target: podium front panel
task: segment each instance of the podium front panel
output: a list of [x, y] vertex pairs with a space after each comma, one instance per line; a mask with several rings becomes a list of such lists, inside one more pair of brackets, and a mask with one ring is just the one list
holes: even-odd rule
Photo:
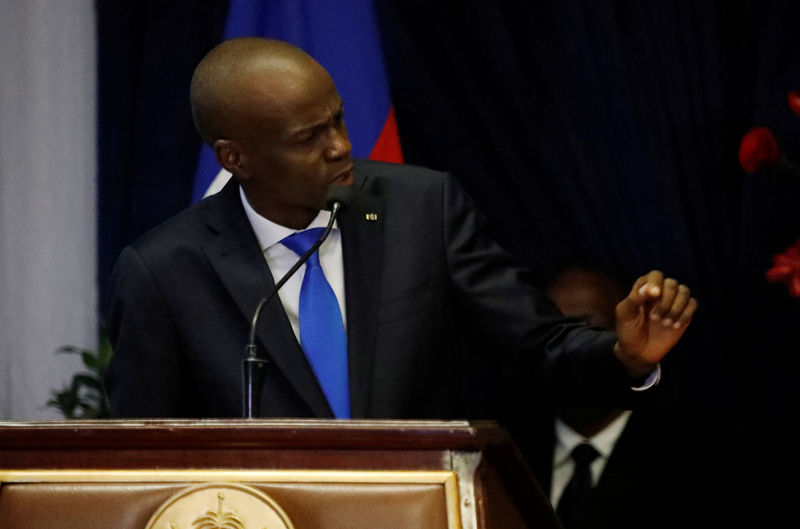
[[[398, 528], [461, 529], [456, 476], [453, 472], [349, 472], [211, 471], [156, 470], [152, 471], [103, 471], [5, 472], [0, 475], [0, 527], [7, 529], [146, 529], [151, 518], [170, 499], [200, 483], [222, 490], [229, 484], [244, 485], [261, 492], [285, 513], [290, 529], [312, 528], [327, 529], [346, 527], [353, 529]], [[185, 513], [189, 521], [201, 519], [206, 512], [216, 512], [217, 506], [212, 501], [209, 505], [193, 506], [196, 512]], [[218, 508], [220, 522], [224, 513], [239, 515], [237, 504], [230, 502]], [[185, 529], [176, 523], [173, 527], [166, 523], [162, 529]], [[261, 525], [251, 527], [243, 522], [243, 529], [263, 529]]]

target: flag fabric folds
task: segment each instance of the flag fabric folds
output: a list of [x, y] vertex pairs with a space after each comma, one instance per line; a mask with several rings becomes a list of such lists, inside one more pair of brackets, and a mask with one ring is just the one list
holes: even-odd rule
[[[376, 17], [371, 0], [308, 0], [301, 2], [294, 0], [231, 0], [225, 31], [225, 39], [249, 36], [262, 36], [290, 42], [312, 55], [331, 75], [344, 102], [346, 119], [354, 157], [393, 162], [403, 162], [386, 71], [382, 55]], [[199, 158], [192, 198], [193, 203], [220, 189], [228, 179], [229, 174], [221, 169], [210, 147], [203, 145]]]

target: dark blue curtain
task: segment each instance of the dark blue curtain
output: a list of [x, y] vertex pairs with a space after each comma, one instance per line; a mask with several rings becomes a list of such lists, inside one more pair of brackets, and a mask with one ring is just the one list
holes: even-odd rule
[[[786, 106], [786, 92], [800, 88], [800, 3], [770, 1], [667, 1], [663, 2], [575, 0], [512, 2], [385, 0], [379, 2], [399, 126], [407, 161], [453, 171], [490, 216], [500, 240], [546, 278], [551, 269], [567, 262], [589, 262], [633, 277], [657, 267], [690, 284], [702, 304], [693, 326], [667, 363], [678, 373], [681, 402], [674, 427], [698, 437], [697, 450], [709, 450], [712, 471], [698, 471], [694, 479], [712, 479], [723, 497], [746, 490], [741, 503], [727, 497], [732, 520], [743, 524], [782, 508], [748, 511], [754, 518], [747, 522], [741, 507], [757, 497], [760, 505], [780, 506], [789, 496], [772, 486], [785, 470], [800, 467], [792, 439], [800, 395], [793, 382], [798, 366], [797, 330], [800, 326], [800, 300], [790, 298], [783, 286], [769, 284], [764, 277], [773, 256], [800, 236], [800, 175], [772, 169], [746, 176], [737, 164], [739, 137], [753, 125], [771, 126], [790, 159], [800, 155], [800, 119]], [[718, 440], [711, 448], [699, 438]]]
[[190, 79], [194, 68], [207, 51], [222, 39], [228, 0], [162, 2], [151, 0], [99, 0], [96, 4], [98, 25], [99, 129], [99, 232], [99, 277], [101, 310], [106, 307], [111, 269], [123, 246], [189, 205], [200, 142], [192, 122], [188, 96]]
[[[747, 0], [715, 1], [556, 0], [483, 2], [475, 0], [377, 0], [400, 134], [407, 162], [452, 171], [491, 218], [499, 241], [526, 261], [542, 279], [559, 264], [576, 261], [594, 263], [632, 278], [656, 267], [690, 284], [702, 305], [695, 322], [667, 363], [678, 375], [684, 422], [675, 423], [687, 433], [714, 440], [715, 459], [730, 458], [725, 479], [735, 474], [749, 505], [770, 505], [784, 494], [772, 485], [780, 469], [800, 467], [791, 442], [800, 396], [793, 379], [800, 367], [796, 336], [800, 323], [800, 301], [764, 278], [773, 256], [800, 236], [800, 175], [774, 169], [747, 176], [737, 165], [738, 138], [753, 125], [771, 126], [788, 156], [800, 161], [800, 120], [786, 106], [786, 92], [800, 87], [800, 2]], [[109, 271], [121, 247], [188, 204], [199, 142], [192, 128], [188, 107], [188, 84], [194, 64], [221, 37], [227, 1], [100, 2], [100, 279], [104, 303]]]

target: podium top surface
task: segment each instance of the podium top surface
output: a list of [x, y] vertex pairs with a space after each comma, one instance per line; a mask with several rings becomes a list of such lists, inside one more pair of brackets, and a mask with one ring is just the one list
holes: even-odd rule
[[509, 433], [492, 421], [467, 422], [463, 421], [336, 420], [298, 419], [224, 419], [182, 420], [159, 419], [155, 420], [85, 420], [63, 421], [0, 422], [0, 450], [31, 449], [69, 446], [74, 449], [113, 446], [117, 448], [177, 447], [196, 448], [232, 447], [289, 448], [300, 446], [321, 449], [362, 449], [477, 450], [489, 445], [510, 443]]

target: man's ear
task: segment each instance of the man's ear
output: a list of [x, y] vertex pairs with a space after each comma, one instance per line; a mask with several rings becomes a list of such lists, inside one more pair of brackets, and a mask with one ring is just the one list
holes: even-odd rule
[[245, 156], [242, 152], [241, 146], [233, 140], [219, 139], [214, 142], [212, 147], [216, 157], [220, 165], [234, 176], [238, 181], [246, 180], [250, 177], [246, 167]]

